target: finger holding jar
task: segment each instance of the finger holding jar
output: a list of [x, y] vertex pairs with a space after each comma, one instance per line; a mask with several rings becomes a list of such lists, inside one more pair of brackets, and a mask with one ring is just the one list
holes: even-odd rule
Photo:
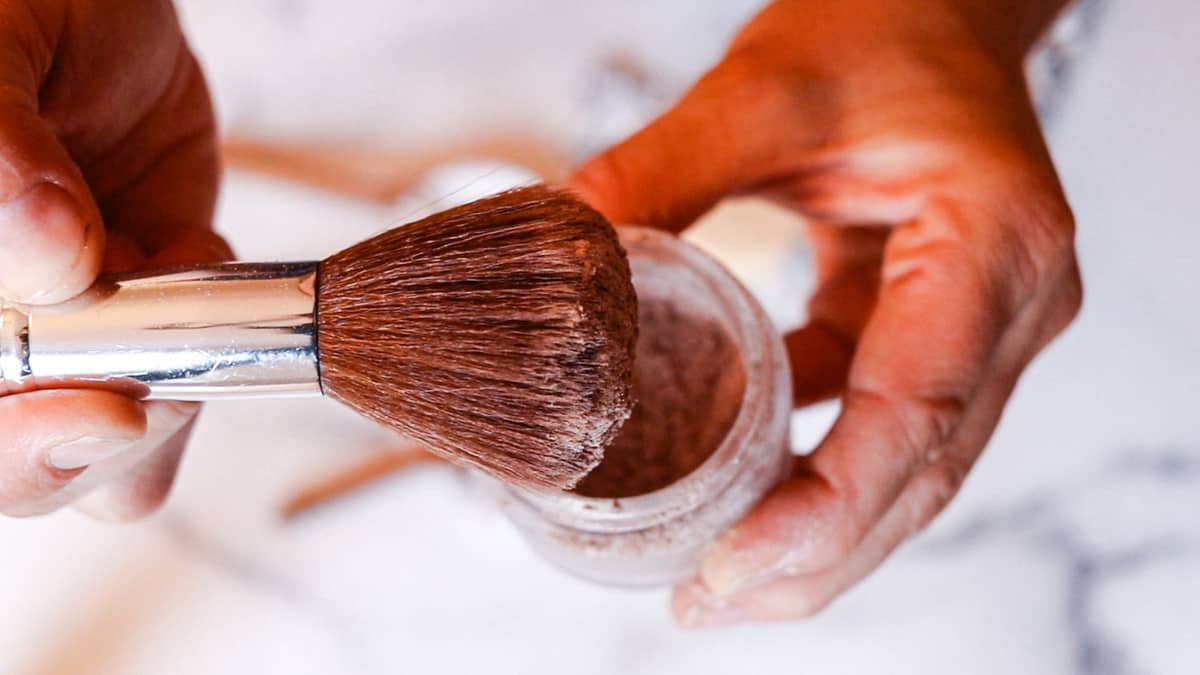
[[877, 567], [902, 541], [925, 526], [949, 502], [985, 446], [1024, 367], [1075, 317], [1082, 298], [1073, 245], [1074, 225], [1023, 82], [1022, 55], [1063, 2], [1031, 0], [1000, 10], [992, 3], [950, 0], [927, 4], [919, 12], [897, 0], [814, 3], [779, 0], [746, 25], [727, 54], [675, 107], [633, 137], [582, 167], [574, 179], [580, 191], [615, 222], [640, 222], [678, 231], [725, 196], [753, 194], [772, 200], [805, 217], [817, 264], [818, 289], [809, 300], [808, 325], [786, 337], [796, 405], [840, 394], [843, 412], [826, 438], [810, 456], [798, 460], [790, 476], [706, 553], [698, 577], [677, 587], [672, 606], [678, 621], [690, 627], [809, 617]]

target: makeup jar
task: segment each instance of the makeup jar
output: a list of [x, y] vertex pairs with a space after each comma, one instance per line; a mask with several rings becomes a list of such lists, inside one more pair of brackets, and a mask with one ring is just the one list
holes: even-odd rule
[[633, 417], [606, 455], [605, 461], [572, 492], [543, 491], [498, 484], [500, 506], [530, 544], [547, 560], [571, 573], [601, 583], [624, 586], [649, 586], [673, 583], [693, 576], [706, 549], [721, 533], [745, 515], [783, 475], [791, 462], [787, 441], [791, 398], [790, 375], [782, 340], [757, 301], [725, 268], [698, 248], [667, 233], [641, 228], [620, 228], [620, 238], [627, 251], [639, 300], [640, 322], [634, 393], [638, 400]]

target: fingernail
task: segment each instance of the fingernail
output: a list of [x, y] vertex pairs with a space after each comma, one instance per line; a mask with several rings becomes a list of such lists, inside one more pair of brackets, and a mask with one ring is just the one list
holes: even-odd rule
[[693, 629], [712, 628], [744, 622], [748, 617], [744, 609], [717, 599], [712, 600], [695, 604], [687, 612], [681, 622], [684, 628]]
[[741, 608], [730, 606], [719, 609], [711, 609], [700, 607], [692, 608], [682, 622], [685, 629], [701, 629], [727, 626], [743, 622], [747, 619], [746, 613]]
[[769, 583], [783, 576], [787, 571], [786, 552], [779, 552], [761, 547], [737, 548], [729, 536], [718, 541], [710, 550], [703, 560], [701, 568], [701, 576], [708, 590], [716, 597], [728, 597], [745, 590]]
[[54, 468], [61, 470], [73, 470], [83, 468], [117, 455], [131, 447], [137, 441], [126, 439], [108, 439], [86, 436], [54, 447], [47, 453], [47, 463]]
[[34, 302], [63, 295], [60, 287], [81, 258], [86, 244], [86, 222], [74, 200], [64, 189], [51, 183], [40, 183], [0, 205], [0, 294], [13, 300]]

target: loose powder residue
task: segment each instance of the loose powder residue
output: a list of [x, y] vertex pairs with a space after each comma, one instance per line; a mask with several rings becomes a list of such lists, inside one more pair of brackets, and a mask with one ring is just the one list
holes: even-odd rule
[[639, 334], [633, 378], [633, 395], [636, 402], [631, 416], [604, 455], [603, 461], [577, 485], [574, 492], [588, 497], [615, 498], [631, 497], [663, 488], [695, 470], [721, 444], [738, 414], [745, 386], [745, 371], [738, 349], [728, 332], [712, 318], [664, 299], [641, 298], [639, 310]]

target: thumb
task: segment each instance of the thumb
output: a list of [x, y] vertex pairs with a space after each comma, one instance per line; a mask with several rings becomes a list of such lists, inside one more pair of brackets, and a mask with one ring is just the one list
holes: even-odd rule
[[104, 232], [99, 213], [80, 171], [55, 134], [36, 112], [36, 91], [18, 95], [7, 94], [0, 99], [0, 297], [20, 302], [46, 304], [68, 299], [88, 287], [100, 269], [104, 248]]
[[636, 134], [581, 166], [567, 184], [614, 223], [652, 226], [678, 232], [715, 205], [720, 199], [746, 182], [748, 177], [742, 173], [753, 163], [746, 161], [754, 137], [741, 133], [743, 114], [726, 95], [730, 79], [721, 65], [704, 78], [671, 109]]

